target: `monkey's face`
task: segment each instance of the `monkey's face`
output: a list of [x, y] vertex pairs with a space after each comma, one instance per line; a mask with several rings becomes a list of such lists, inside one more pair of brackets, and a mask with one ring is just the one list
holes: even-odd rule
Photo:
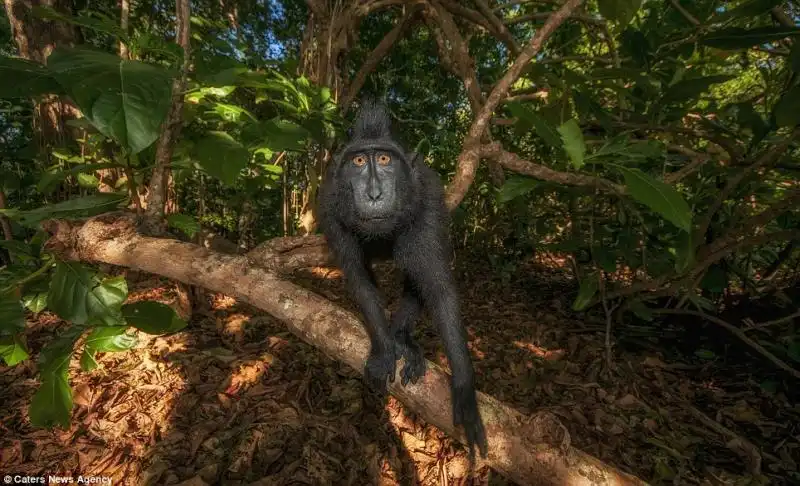
[[407, 195], [403, 190], [409, 186], [409, 166], [404, 155], [388, 145], [366, 144], [343, 153], [340, 163], [340, 179], [352, 198], [352, 208], [357, 225], [367, 231], [377, 233], [389, 231], [396, 227], [406, 205]]

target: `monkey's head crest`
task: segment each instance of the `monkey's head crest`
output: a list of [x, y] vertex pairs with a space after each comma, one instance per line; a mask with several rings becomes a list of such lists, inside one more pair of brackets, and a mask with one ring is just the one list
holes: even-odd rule
[[365, 98], [362, 102], [353, 126], [352, 140], [371, 140], [392, 139], [391, 124], [391, 119], [386, 105], [372, 98]]

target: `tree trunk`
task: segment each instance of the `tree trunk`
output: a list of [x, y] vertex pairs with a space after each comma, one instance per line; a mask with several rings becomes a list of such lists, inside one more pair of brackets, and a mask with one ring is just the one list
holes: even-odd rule
[[[74, 44], [77, 33], [73, 26], [67, 23], [40, 19], [34, 16], [31, 9], [35, 7], [48, 7], [65, 14], [71, 14], [72, 1], [68, 0], [4, 0], [14, 40], [18, 48], [20, 57], [43, 64], [53, 49], [59, 46], [70, 46]], [[71, 130], [67, 130], [65, 122], [76, 117], [79, 111], [74, 105], [56, 96], [47, 96], [34, 106], [34, 132], [41, 154], [48, 158], [52, 147], [62, 146], [67, 142], [75, 138]]]

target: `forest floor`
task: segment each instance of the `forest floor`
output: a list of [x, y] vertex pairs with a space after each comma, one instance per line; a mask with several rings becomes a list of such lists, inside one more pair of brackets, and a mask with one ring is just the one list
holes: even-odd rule
[[[73, 426], [67, 431], [32, 429], [27, 418], [28, 405], [37, 385], [32, 361], [13, 368], [0, 367], [0, 474], [110, 476], [114, 485], [171, 484], [197, 485], [382, 484], [461, 485], [471, 477], [464, 449], [390, 399], [386, 405], [366, 392], [359, 373], [330, 359], [291, 334], [274, 318], [223, 295], [209, 295], [208, 310], [196, 313], [185, 331], [164, 338], [142, 334], [134, 351], [99, 354], [100, 370], [82, 374], [75, 358], [71, 381], [74, 392]], [[614, 324], [612, 368], [606, 367], [604, 318], [580, 316], [570, 310], [576, 287], [562, 273], [532, 261], [502, 273], [475, 259], [460, 262], [463, 309], [480, 389], [524, 413], [545, 410], [556, 414], [567, 428], [574, 446], [654, 484], [800, 484], [800, 403], [786, 391], [794, 386], [725, 332], [694, 319], [676, 318], [654, 324]], [[352, 311], [337, 272], [301, 272], [294, 280]], [[153, 299], [169, 303], [175, 299], [174, 286], [162, 279], [142, 276], [130, 282], [131, 300]], [[28, 343], [36, 351], [65, 325], [51, 313], [29, 316]], [[429, 359], [446, 364], [439, 339], [426, 318], [417, 333]], [[473, 484], [511, 484], [484, 466], [472, 474]], [[379, 277], [388, 297], [394, 302], [399, 294], [395, 274], [381, 270]], [[765, 482], [751, 481], [756, 470], [765, 475]]]

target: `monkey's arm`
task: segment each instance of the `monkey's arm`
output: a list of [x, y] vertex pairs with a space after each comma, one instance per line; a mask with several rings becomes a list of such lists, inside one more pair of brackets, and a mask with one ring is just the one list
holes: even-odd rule
[[337, 264], [344, 274], [346, 289], [359, 308], [364, 318], [363, 322], [371, 343], [371, 350], [366, 365], [365, 374], [369, 384], [374, 388], [383, 391], [387, 380], [394, 381], [396, 363], [394, 343], [390, 335], [379, 293], [367, 264], [357, 238], [339, 225], [335, 223], [329, 225], [326, 232], [328, 242]]

